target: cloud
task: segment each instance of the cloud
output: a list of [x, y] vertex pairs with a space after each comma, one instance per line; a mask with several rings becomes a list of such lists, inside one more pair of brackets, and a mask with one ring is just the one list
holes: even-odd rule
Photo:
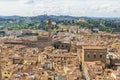
[[17, 15], [30, 16], [46, 14], [53, 15], [64, 15], [81, 16], [96, 16], [100, 17], [103, 16], [110, 17], [108, 16], [115, 17], [120, 17], [120, 4], [119, 6], [120, 0], [0, 0], [0, 6], [1, 12], [0, 10], [0, 15]]
[[20, 3], [25, 4], [32, 4], [36, 1], [34, 0], [19, 0]]

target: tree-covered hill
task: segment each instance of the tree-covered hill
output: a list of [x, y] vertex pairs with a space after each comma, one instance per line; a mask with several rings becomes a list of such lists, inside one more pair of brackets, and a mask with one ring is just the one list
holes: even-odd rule
[[[90, 29], [92, 29], [96, 28], [102, 31], [113, 32], [120, 32], [120, 18], [108, 18], [100, 17], [102, 18], [96, 17], [81, 17], [65, 16], [59, 16], [49, 15], [51, 16], [45, 15], [41, 15], [37, 16], [29, 17], [13, 16], [0, 16], [0, 29], [16, 30], [23, 29], [46, 29], [47, 23], [46, 25], [46, 20], [49, 19], [50, 19], [55, 22], [56, 22], [55, 28], [59, 27], [57, 26], [58, 24], [69, 25], [76, 25], [82, 27], [86, 27]], [[80, 19], [84, 19], [84, 21], [77, 21]]]

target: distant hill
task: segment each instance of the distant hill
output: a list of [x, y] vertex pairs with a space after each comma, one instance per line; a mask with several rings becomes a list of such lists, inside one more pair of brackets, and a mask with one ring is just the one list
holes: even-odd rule
[[40, 20], [45, 20], [49, 18], [54, 20], [65, 19], [77, 19], [81, 17], [66, 16], [61, 16], [63, 15], [59, 16], [51, 15], [50, 16], [46, 15], [38, 15], [40, 16], [36, 16], [28, 17], [30, 16], [25, 17], [21, 16], [0, 16], [0, 19], [14, 19], [27, 18], [35, 19]]
[[49, 18], [53, 20], [64, 20], [77, 19], [81, 18], [88, 19], [95, 19], [95, 20], [99, 19], [112, 20], [120, 20], [120, 18], [116, 17], [89, 17], [85, 16], [77, 17], [65, 15], [66, 16], [62, 15], [58, 16], [52, 15], [46, 15], [32, 16], [33, 17], [27, 16], [26, 17], [20, 16], [15, 15], [13, 16], [0, 16], [0, 19], [14, 19], [12, 20], [17, 19], [25, 18], [23, 19], [27, 18], [37, 20], [44, 20], [42, 21], [49, 19]]
[[0, 19], [19, 19], [21, 17], [19, 16], [0, 16]]

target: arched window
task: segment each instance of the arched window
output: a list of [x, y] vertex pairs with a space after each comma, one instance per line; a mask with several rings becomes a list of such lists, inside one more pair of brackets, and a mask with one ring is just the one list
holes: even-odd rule
[[100, 54], [100, 58], [102, 58], [103, 57], [101, 52]]
[[87, 53], [87, 58], [90, 58], [90, 53]]
[[96, 58], [96, 53], [94, 53], [94, 58]]
[[53, 80], [50, 78], [48, 78], [48, 80]]

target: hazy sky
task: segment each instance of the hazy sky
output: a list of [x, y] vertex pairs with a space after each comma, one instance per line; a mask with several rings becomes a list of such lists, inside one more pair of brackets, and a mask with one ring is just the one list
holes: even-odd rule
[[80, 16], [87, 16], [104, 17], [120, 17], [120, 0], [0, 0], [0, 15], [8, 16], [12, 15], [29, 16], [33, 16], [45, 14], [52, 15], [63, 15]]

